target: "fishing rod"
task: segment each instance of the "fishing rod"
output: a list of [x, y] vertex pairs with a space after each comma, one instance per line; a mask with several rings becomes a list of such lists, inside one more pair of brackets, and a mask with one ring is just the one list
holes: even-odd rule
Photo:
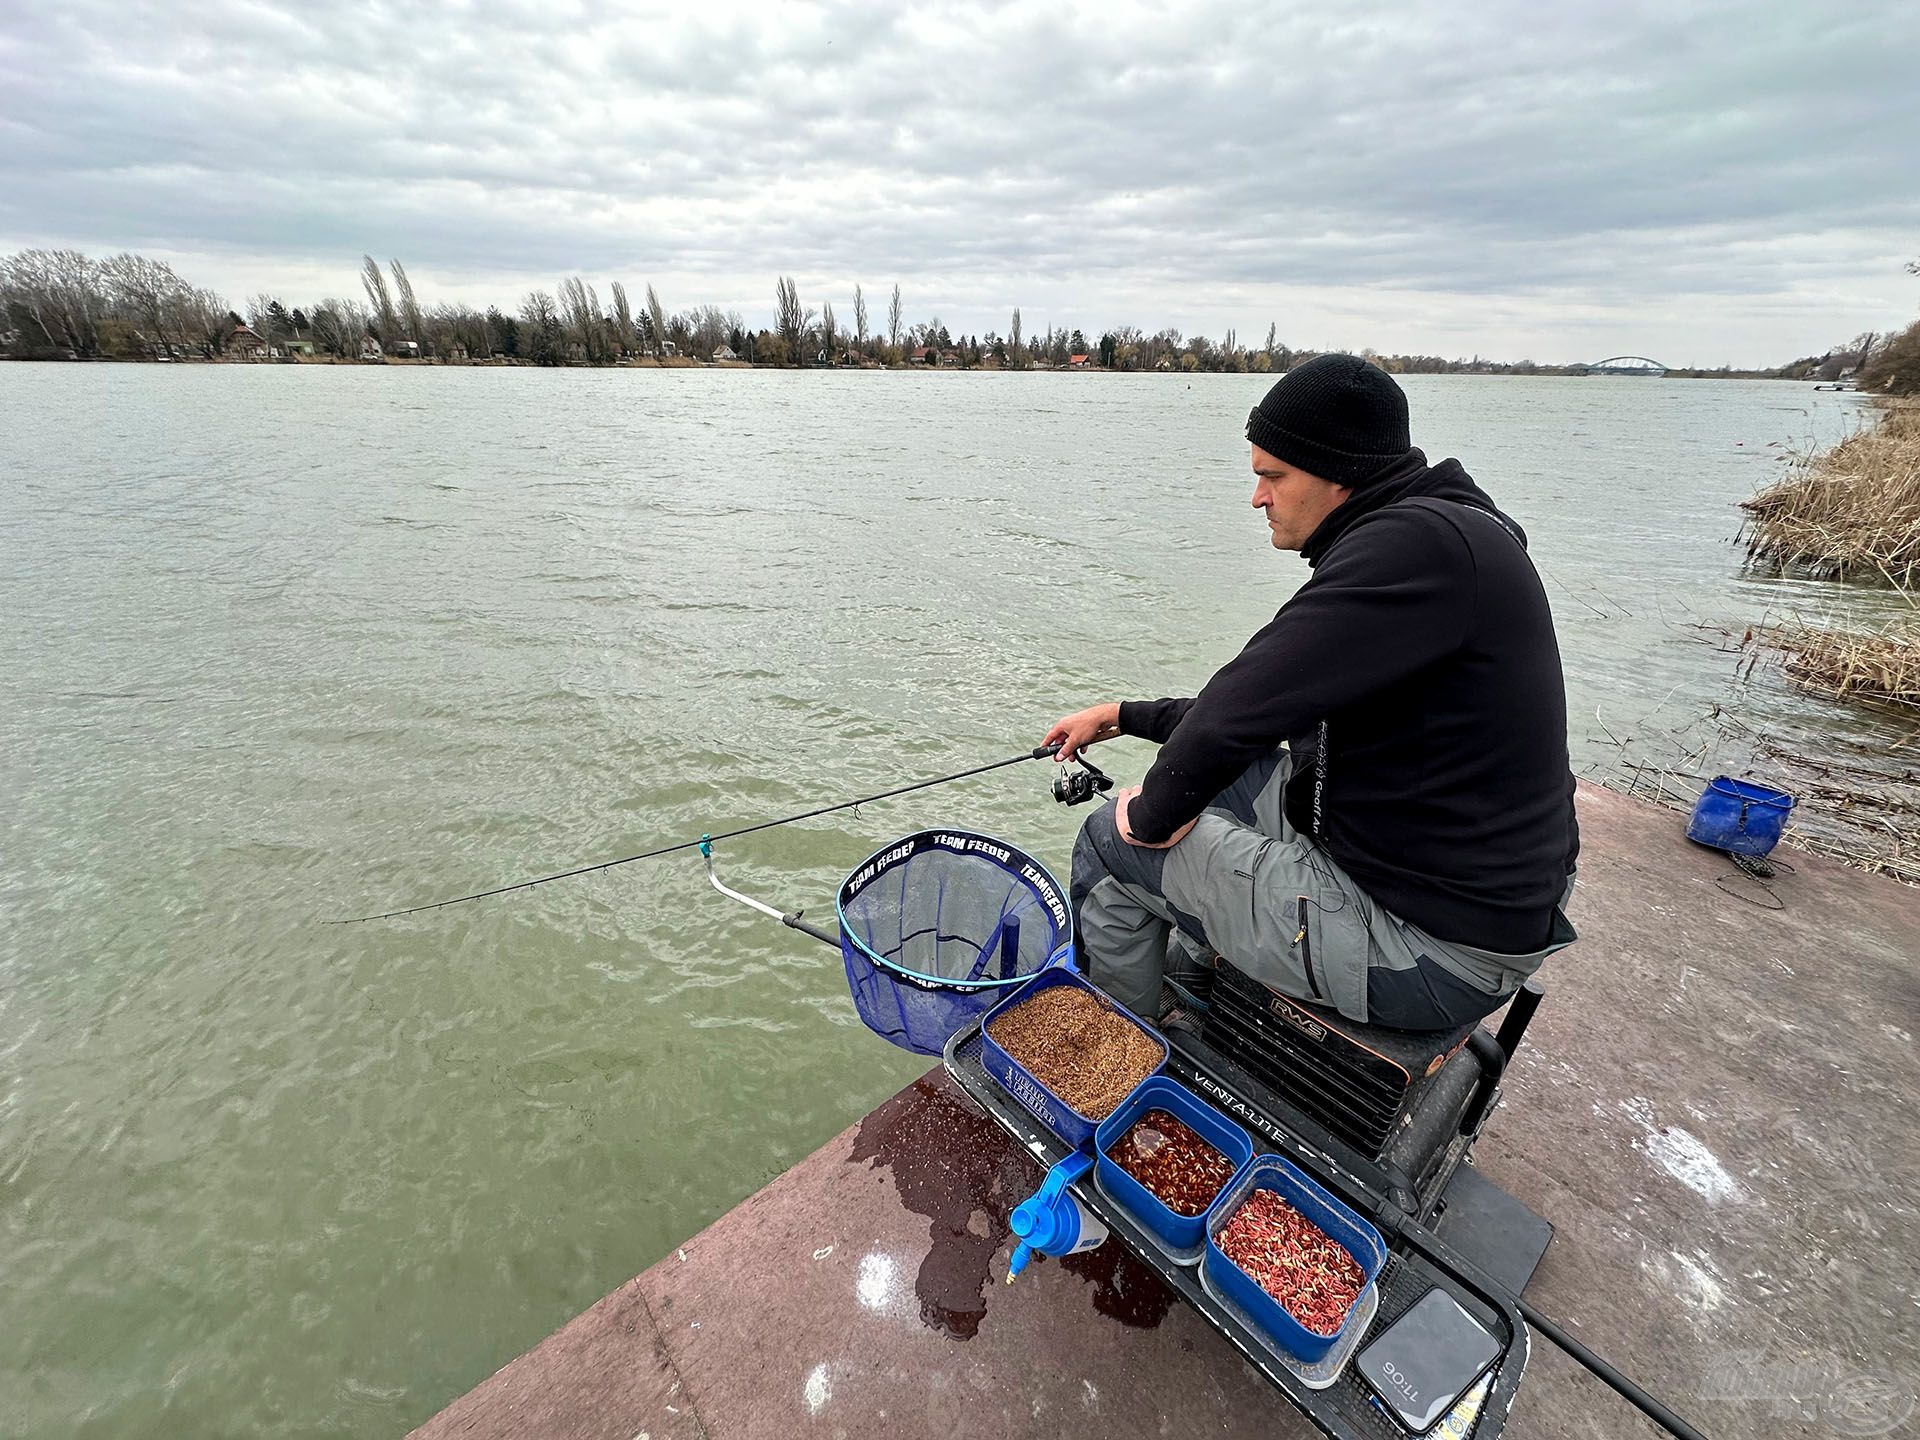
[[1059, 741], [992, 763], [777, 819], [754, 824], [717, 835], [705, 836], [622, 858], [587, 865], [441, 901], [376, 914], [324, 921], [328, 924], [352, 924], [398, 918], [526, 889], [554, 881], [596, 872], [790, 824], [994, 771], [1027, 761], [1052, 757], [1061, 747]]

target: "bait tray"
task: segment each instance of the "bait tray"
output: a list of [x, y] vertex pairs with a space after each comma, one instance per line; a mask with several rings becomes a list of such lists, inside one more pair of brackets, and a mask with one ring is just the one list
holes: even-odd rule
[[1343, 1247], [1363, 1272], [1362, 1295], [1372, 1288], [1387, 1258], [1386, 1244], [1376, 1229], [1294, 1165], [1277, 1155], [1257, 1156], [1216, 1199], [1206, 1218], [1206, 1252], [1202, 1261], [1202, 1276], [1214, 1293], [1226, 1297], [1255, 1322], [1260, 1334], [1306, 1365], [1317, 1364], [1359, 1329], [1359, 1296], [1331, 1337], [1308, 1329], [1217, 1246], [1217, 1238], [1246, 1200], [1258, 1189], [1268, 1189], [1327, 1237]]
[[[1171, 1262], [1150, 1232], [1125, 1208], [1083, 1179], [1072, 1186], [1075, 1197], [1110, 1229], [1110, 1235], [1239, 1352], [1316, 1433], [1337, 1440], [1406, 1440], [1407, 1433], [1378, 1407], [1354, 1366], [1345, 1365], [1320, 1389], [1318, 1371], [1280, 1353], [1258, 1329], [1207, 1290], [1197, 1268]], [[1373, 1288], [1375, 1312], [1350, 1327], [1360, 1347], [1434, 1287], [1441, 1286], [1502, 1342], [1503, 1352], [1490, 1371], [1491, 1387], [1470, 1432], [1474, 1440], [1493, 1440], [1500, 1435], [1526, 1367], [1531, 1341], [1511, 1292], [1443, 1240], [1429, 1233], [1423, 1255], [1395, 1242]], [[985, 1065], [983, 1036], [978, 1023], [955, 1033], [944, 1053], [945, 1068], [963, 1091], [1045, 1171], [1073, 1150], [1011, 1096]], [[1380, 1178], [1367, 1172], [1365, 1157], [1325, 1150], [1298, 1137], [1272, 1117], [1284, 1113], [1280, 1099], [1264, 1094], [1230, 1112], [1251, 1134], [1266, 1136], [1271, 1149], [1295, 1161], [1338, 1196], [1362, 1209], [1379, 1202]], [[1169, 1077], [1194, 1090], [1201, 1083], [1168, 1070]]]
[[1161, 1073], [1170, 1050], [1157, 1031], [1066, 967], [1055, 965], [1044, 970], [987, 1013], [978, 1028], [983, 1065], [1004, 1090], [1072, 1150], [1088, 1150], [1100, 1121], [1079, 1113], [998, 1044], [986, 1029], [1001, 1015], [1046, 989], [1068, 986], [1083, 991], [1103, 1007], [1127, 1020], [1159, 1046], [1160, 1059], [1141, 1082]]
[[[1136, 1087], [1096, 1129], [1094, 1183], [1102, 1195], [1131, 1213], [1171, 1262], [1187, 1266], [1199, 1264], [1205, 1251], [1207, 1220], [1214, 1205], [1233, 1190], [1237, 1179], [1253, 1157], [1253, 1144], [1243, 1130], [1167, 1075], [1153, 1075]], [[1180, 1120], [1227, 1159], [1234, 1168], [1204, 1212], [1196, 1216], [1180, 1215], [1108, 1156], [1108, 1150], [1119, 1143], [1136, 1122], [1152, 1110], [1164, 1110]]]
[[1308, 1362], [1290, 1354], [1276, 1342], [1231, 1298], [1220, 1291], [1209, 1274], [1203, 1268], [1199, 1273], [1202, 1288], [1220, 1308], [1245, 1327], [1263, 1346], [1266, 1353], [1276, 1363], [1292, 1372], [1307, 1389], [1320, 1391], [1333, 1385], [1369, 1330], [1379, 1309], [1379, 1292], [1374, 1284], [1367, 1285], [1355, 1302], [1349, 1320], [1330, 1348], [1316, 1361]]

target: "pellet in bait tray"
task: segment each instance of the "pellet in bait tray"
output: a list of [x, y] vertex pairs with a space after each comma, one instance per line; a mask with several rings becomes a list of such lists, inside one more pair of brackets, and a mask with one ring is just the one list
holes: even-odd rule
[[1090, 1120], [1104, 1119], [1162, 1060], [1161, 1046], [1137, 1025], [1077, 986], [1060, 985], [1042, 990], [994, 1019], [987, 1028], [996, 1044], [1077, 1113]]

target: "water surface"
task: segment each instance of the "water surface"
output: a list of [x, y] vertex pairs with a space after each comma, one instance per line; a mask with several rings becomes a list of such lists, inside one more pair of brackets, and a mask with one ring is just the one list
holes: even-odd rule
[[[1241, 426], [1258, 377], [826, 374], [0, 365], [0, 777], [0, 1274], [0, 1386], [9, 1434], [394, 1434], [416, 1423], [882, 1100], [922, 1067], [858, 1027], [833, 953], [714, 895], [693, 856], [656, 862], [403, 922], [333, 928], [323, 919], [433, 899], [976, 765], [1030, 746], [1058, 712], [1101, 698], [1190, 693], [1302, 580], [1305, 567], [1271, 551], [1249, 498]], [[1881, 605], [1846, 589], [1741, 577], [1734, 503], [1779, 470], [1780, 444], [1837, 439], [1856, 402], [1779, 383], [1412, 377], [1416, 439], [1465, 463], [1529, 531], [1562, 627], [1578, 768], [1618, 769], [1619, 739], [1706, 714], [1740, 663], [1716, 638], [1780, 610]], [[721, 847], [731, 882], [824, 920], [838, 879], [885, 840], [930, 822], [970, 825], [1020, 841], [1064, 871], [1073, 828], [1036, 765]], [[1885, 741], [1891, 724], [1798, 699], [1760, 675], [1744, 701], [1811, 745]], [[1151, 757], [1130, 741], [1103, 756], [1129, 782]]]

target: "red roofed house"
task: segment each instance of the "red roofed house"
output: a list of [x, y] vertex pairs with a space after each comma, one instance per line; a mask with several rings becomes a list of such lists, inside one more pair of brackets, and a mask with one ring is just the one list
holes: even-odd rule
[[264, 356], [267, 348], [264, 339], [246, 324], [242, 323], [235, 327], [228, 339], [226, 352], [233, 360], [256, 361]]
[[1090, 357], [1086, 354], [1076, 354], [1069, 357], [1069, 368], [1082, 369], [1089, 367]]

